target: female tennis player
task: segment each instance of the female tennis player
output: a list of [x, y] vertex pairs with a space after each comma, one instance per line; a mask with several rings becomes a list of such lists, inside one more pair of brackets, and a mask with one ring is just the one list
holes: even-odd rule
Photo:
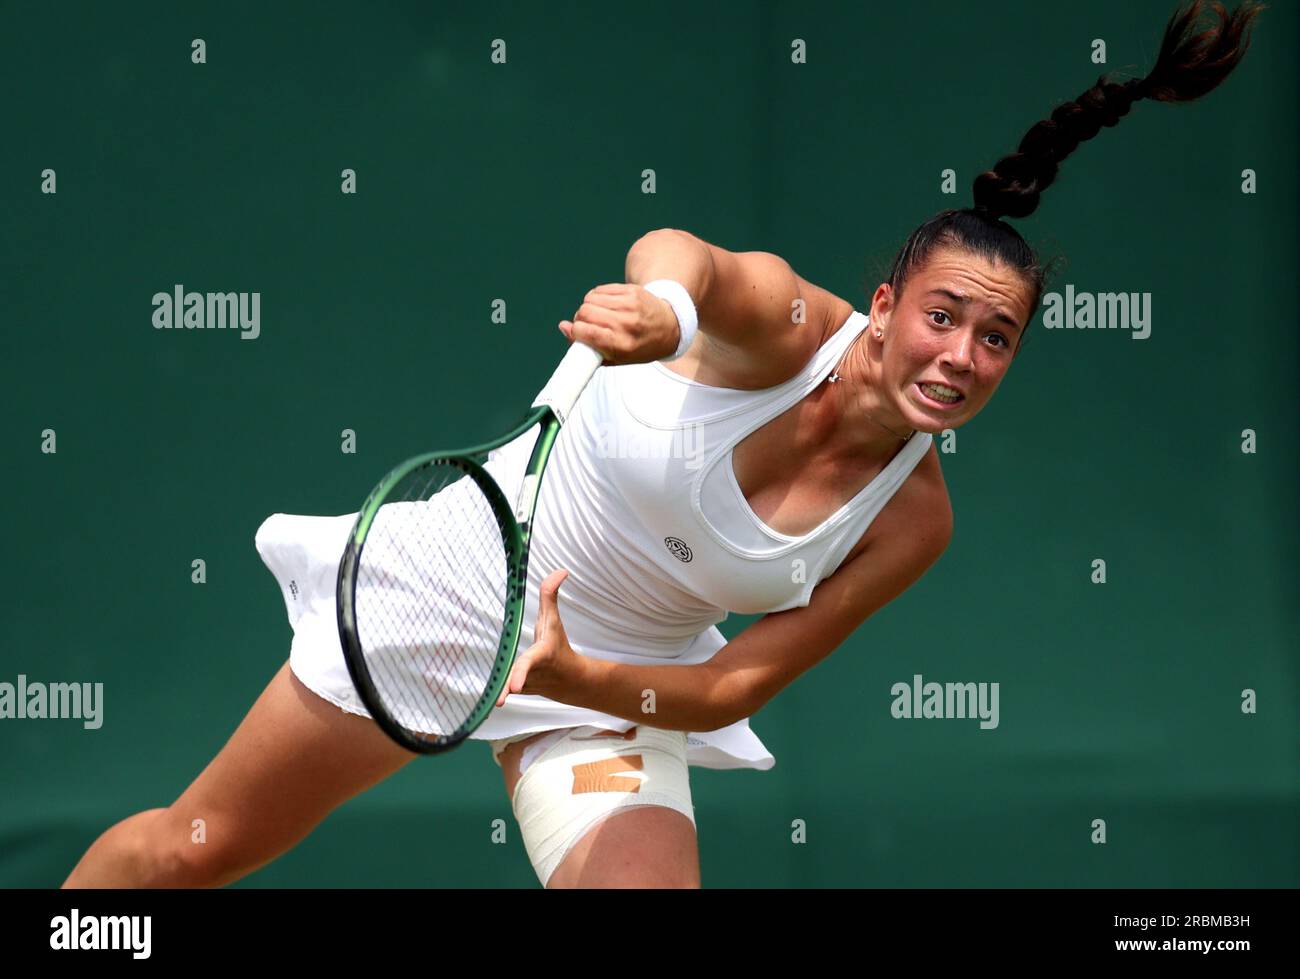
[[[727, 251], [680, 230], [657, 230], [636, 241], [626, 257], [626, 282], [597, 286], [560, 330], [605, 357], [562, 430], [544, 480], [532, 538], [538, 603], [525, 618], [519, 656], [499, 705], [473, 737], [491, 742], [530, 859], [543, 886], [700, 886], [700, 871], [688, 766], [769, 768], [774, 762], [747, 721], [780, 690], [836, 649], [863, 621], [918, 580], [948, 544], [954, 523], [932, 435], [970, 422], [989, 401], [1016, 358], [1044, 287], [1044, 269], [1022, 236], [1001, 218], [1032, 214], [1066, 156], [1143, 100], [1184, 103], [1223, 82], [1244, 54], [1258, 6], [1247, 3], [1231, 14], [1212, 3], [1218, 23], [1198, 34], [1199, 0], [1169, 21], [1157, 63], [1146, 79], [1098, 83], [1030, 129], [1018, 148], [974, 181], [974, 207], [938, 213], [910, 234], [863, 315], [849, 302], [805, 280], [773, 253]], [[353, 515], [329, 518], [277, 514], [258, 531], [257, 547], [281, 584], [295, 632], [290, 656], [220, 753], [171, 806], [133, 815], [104, 832], [74, 868], [65, 886], [216, 886], [238, 880], [297, 844], [332, 810], [413, 759], [368, 719], [345, 668], [335, 624], [335, 575]], [[519, 440], [494, 453], [487, 465], [509, 495], [526, 459]], [[729, 611], [766, 614], [729, 643], [715, 627]], [[203, 820], [206, 842], [194, 843], [196, 820]]]

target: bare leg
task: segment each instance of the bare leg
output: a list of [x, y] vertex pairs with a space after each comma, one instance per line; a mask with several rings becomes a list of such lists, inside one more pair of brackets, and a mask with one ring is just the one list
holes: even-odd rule
[[[224, 886], [252, 872], [298, 844], [331, 810], [392, 774], [416, 756], [393, 743], [370, 719], [347, 713], [317, 696], [292, 675], [287, 662], [270, 682], [222, 750], [171, 807], [143, 811], [116, 824], [99, 837], [74, 868], [63, 887]], [[200, 819], [206, 842], [195, 842]]]

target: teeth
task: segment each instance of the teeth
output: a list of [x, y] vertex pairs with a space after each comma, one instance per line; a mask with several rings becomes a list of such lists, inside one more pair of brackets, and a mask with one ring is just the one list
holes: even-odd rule
[[959, 392], [942, 385], [929, 384], [925, 384], [921, 386], [928, 395], [938, 400], [951, 403], [957, 401], [961, 396]]

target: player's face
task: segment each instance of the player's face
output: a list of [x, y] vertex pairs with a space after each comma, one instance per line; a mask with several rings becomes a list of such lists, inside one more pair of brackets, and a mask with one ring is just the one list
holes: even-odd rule
[[1032, 288], [1017, 271], [975, 254], [949, 247], [935, 250], [926, 264], [914, 270], [896, 298], [887, 284], [880, 285], [873, 300], [871, 321], [884, 331], [881, 365], [884, 395], [908, 428], [935, 433], [957, 427], [972, 419], [990, 399], [1009, 367], [1031, 313]]

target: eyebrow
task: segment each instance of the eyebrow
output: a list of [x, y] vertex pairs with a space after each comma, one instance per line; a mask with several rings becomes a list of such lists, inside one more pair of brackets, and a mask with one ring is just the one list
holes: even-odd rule
[[[941, 295], [959, 304], [967, 304], [972, 300], [969, 295], [956, 293], [947, 289], [936, 288], [929, 291], [926, 295]], [[1001, 309], [995, 308], [994, 317], [1020, 332], [1021, 326]]]

